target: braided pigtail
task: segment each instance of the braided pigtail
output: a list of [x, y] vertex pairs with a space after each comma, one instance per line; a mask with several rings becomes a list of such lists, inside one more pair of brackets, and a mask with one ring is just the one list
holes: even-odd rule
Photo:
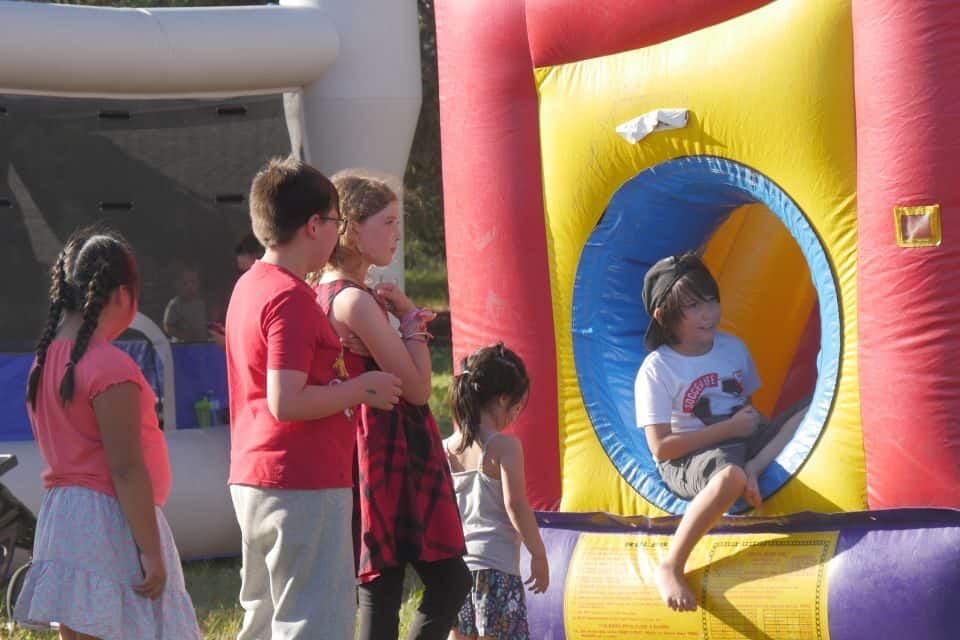
[[65, 252], [61, 252], [52, 270], [50, 293], [50, 304], [46, 326], [35, 348], [36, 363], [29, 376], [26, 399], [32, 409], [36, 410], [36, 399], [48, 348], [56, 334], [63, 312], [65, 304], [65, 292], [68, 287], [65, 272]]
[[75, 383], [74, 369], [88, 347], [90, 339], [97, 327], [100, 315], [114, 287], [108, 285], [106, 274], [112, 265], [105, 259], [100, 259], [96, 265], [96, 269], [86, 288], [86, 296], [82, 311], [83, 319], [73, 346], [60, 387], [60, 397], [63, 404], [69, 403], [73, 396]]

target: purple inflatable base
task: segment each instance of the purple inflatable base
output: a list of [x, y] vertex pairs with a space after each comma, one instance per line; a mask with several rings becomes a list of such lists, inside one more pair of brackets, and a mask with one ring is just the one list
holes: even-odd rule
[[[954, 615], [960, 614], [960, 511], [945, 509], [896, 509], [892, 510], [824, 514], [807, 512], [781, 517], [727, 517], [708, 535], [839, 531], [835, 554], [829, 563], [828, 592], [828, 621], [831, 640], [955, 640], [960, 637], [960, 626]], [[546, 593], [527, 597], [531, 639], [564, 640], [564, 586], [569, 563], [581, 532], [647, 535], [668, 535], [673, 533], [680, 518], [622, 517], [604, 513], [566, 513], [542, 512], [537, 515], [550, 561], [551, 587]], [[525, 574], [529, 557], [524, 554], [522, 568]]]

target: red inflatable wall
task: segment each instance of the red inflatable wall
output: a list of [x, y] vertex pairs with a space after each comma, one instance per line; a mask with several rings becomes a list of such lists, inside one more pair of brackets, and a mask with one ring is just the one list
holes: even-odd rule
[[528, 496], [535, 509], [556, 510], [560, 499], [560, 482], [556, 360], [544, 221], [538, 127], [538, 107], [527, 40], [523, 3], [517, 0], [445, 1], [436, 6], [445, 221], [448, 274], [456, 370], [460, 368], [458, 360], [475, 348], [500, 340], [523, 356], [533, 383], [528, 405], [514, 429], [524, 443]]
[[[858, 144], [858, 243], [859, 367], [864, 441], [868, 479], [868, 500], [871, 508], [918, 506], [960, 507], [960, 289], [960, 179], [955, 168], [960, 145], [960, 3], [931, 0], [853, 0], [856, 111]], [[894, 207], [940, 205], [943, 233], [941, 246], [906, 248], [898, 246], [895, 233]]]
[[560, 0], [525, 0], [531, 54], [535, 67], [547, 66], [622, 52], [653, 45], [730, 19], [769, 3], [771, 0], [588, 0], [581, 1]]

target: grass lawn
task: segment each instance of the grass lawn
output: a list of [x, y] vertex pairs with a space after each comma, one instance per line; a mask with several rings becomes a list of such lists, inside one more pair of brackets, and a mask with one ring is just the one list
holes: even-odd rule
[[445, 264], [439, 261], [434, 264], [430, 264], [416, 269], [408, 269], [405, 274], [405, 291], [410, 299], [419, 306], [441, 311], [449, 309], [449, 301], [447, 283], [447, 274]]
[[[184, 567], [186, 585], [195, 606], [203, 638], [207, 640], [234, 640], [240, 629], [243, 613], [237, 601], [240, 585], [240, 560], [236, 558], [186, 563]], [[419, 601], [420, 587], [418, 580], [413, 572], [407, 571], [405, 590], [406, 595], [400, 611], [400, 637], [404, 637]], [[14, 640], [55, 640], [58, 636], [57, 632], [36, 632], [18, 628], [11, 628], [6, 618], [0, 617], [0, 638]]]
[[440, 344], [438, 340], [431, 346], [432, 368], [432, 390], [429, 403], [436, 419], [442, 436], [446, 437], [452, 433], [452, 416], [447, 397], [448, 389], [452, 381], [452, 347], [448, 344]]
[[[226, 640], [235, 638], [240, 627], [243, 613], [237, 601], [240, 585], [240, 562], [238, 558], [187, 563], [184, 567], [186, 585], [195, 605], [203, 636], [207, 640]], [[443, 435], [449, 435], [452, 425], [446, 394], [452, 375], [451, 346], [438, 340], [432, 347], [433, 371], [433, 390], [430, 403]], [[408, 572], [405, 590], [407, 594], [401, 609], [401, 637], [405, 636], [407, 626], [412, 618], [419, 598], [419, 584], [413, 572]], [[6, 619], [0, 619], [0, 638], [14, 640], [49, 640], [57, 637], [57, 633], [49, 632], [40, 633], [5, 627]]]

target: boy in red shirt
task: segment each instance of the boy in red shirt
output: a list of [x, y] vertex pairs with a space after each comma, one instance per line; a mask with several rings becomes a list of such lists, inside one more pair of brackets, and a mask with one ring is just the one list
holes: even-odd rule
[[400, 399], [400, 378], [377, 370], [346, 380], [340, 341], [317, 304], [312, 290], [304, 281], [305, 274], [323, 267], [336, 245], [340, 219], [336, 189], [324, 175], [307, 164], [291, 158], [273, 160], [253, 178], [250, 196], [250, 213], [254, 233], [267, 252], [236, 282], [226, 317], [226, 345], [231, 423], [230, 489], [243, 539], [240, 601], [246, 612], [238, 640], [269, 638], [354, 638], [355, 590], [352, 536], [352, 468], [355, 437], [352, 407], [362, 403], [388, 410]]

